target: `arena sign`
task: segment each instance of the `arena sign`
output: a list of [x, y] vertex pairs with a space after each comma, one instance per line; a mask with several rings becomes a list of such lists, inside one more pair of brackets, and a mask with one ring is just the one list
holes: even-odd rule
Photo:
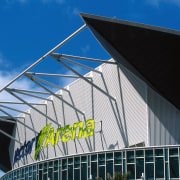
[[[39, 135], [34, 138], [26, 143], [26, 141], [25, 140], [24, 145], [19, 148], [15, 151], [14, 159], [14, 163], [15, 163], [25, 156], [26, 156], [32, 152], [32, 148], [35, 141], [35, 152], [34, 159], [37, 160], [40, 151], [42, 147], [44, 148], [48, 147], [47, 146], [49, 142], [52, 146], [59, 144], [58, 143], [61, 136], [61, 138], [62, 142], [68, 142], [70, 139], [74, 141], [77, 135], [78, 138], [79, 139], [83, 137], [86, 138], [94, 135], [95, 121], [92, 119], [90, 119], [85, 122], [85, 128], [83, 122], [74, 123], [73, 126], [73, 128], [71, 125], [67, 125], [64, 127], [62, 127], [58, 128], [56, 133], [54, 133], [54, 128], [49, 128], [51, 127], [51, 123], [44, 127], [39, 134]], [[78, 130], [79, 128], [78, 137], [77, 134], [77, 128]], [[46, 142], [45, 140], [46, 138]], [[44, 147], [43, 145], [44, 143]]]

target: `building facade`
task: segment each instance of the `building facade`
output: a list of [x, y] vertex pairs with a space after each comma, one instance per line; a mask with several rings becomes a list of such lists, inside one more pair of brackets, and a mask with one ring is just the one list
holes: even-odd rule
[[[119, 54], [116, 42], [101, 37], [102, 32], [97, 30], [93, 23], [96, 20], [117, 25], [117, 30], [119, 24], [106, 19], [82, 14], [83, 18], [94, 35], [102, 44], [107, 51], [114, 57], [108, 61], [96, 61], [104, 63], [95, 68], [91, 68], [76, 62], [72, 60], [73, 58], [82, 59], [81, 57], [75, 57], [54, 53], [54, 50], [47, 54], [66, 67], [78, 76], [76, 80], [65, 87], [61, 87], [40, 77], [41, 76], [47, 76], [60, 77], [60, 75], [33, 73], [28, 70], [21, 74], [46, 91], [38, 92], [27, 90], [9, 88], [9, 85], [3, 89], [31, 108], [26, 111], [18, 110], [9, 106], [7, 107], [4, 102], [0, 107], [16, 111], [20, 113], [17, 117], [11, 116], [8, 111], [0, 110], [7, 116], [0, 118], [5, 121], [14, 121], [14, 125], [10, 135], [3, 131], [3, 135], [8, 136], [10, 140], [8, 146], [10, 165], [12, 169], [5, 174], [1, 179], [34, 179], [85, 180], [101, 177], [105, 180], [108, 173], [113, 177], [115, 172], [130, 173], [130, 179], [175, 179], [180, 179], [180, 169], [179, 165], [180, 155], [180, 133], [179, 129], [180, 121], [180, 117], [179, 104], [173, 98], [173, 97], [163, 93], [163, 84], [159, 81], [160, 86], [155, 86], [160, 77], [155, 76], [151, 79], [145, 78], [158, 71], [149, 72], [148, 69], [143, 73], [136, 68], [127, 60]], [[71, 63], [90, 70], [87, 74], [82, 75], [77, 71], [66, 64], [65, 62]], [[26, 101], [19, 94], [38, 98], [42, 100], [39, 104], [34, 104]], [[136, 32], [133, 25], [127, 23], [125, 26], [130, 26], [132, 32]], [[51, 89], [56, 87], [61, 90], [54, 92]], [[118, 38], [118, 34], [114, 32], [113, 36]], [[147, 27], [136, 27], [139, 28], [147, 30]], [[83, 58], [88, 61], [93, 59]], [[155, 30], [151, 27], [153, 34]], [[158, 33], [165, 33], [157, 30]], [[180, 35], [176, 35], [178, 40]], [[124, 44], [127, 49], [131, 49]], [[166, 32], [168, 35], [172, 32]], [[42, 57], [41, 61], [46, 57]]]

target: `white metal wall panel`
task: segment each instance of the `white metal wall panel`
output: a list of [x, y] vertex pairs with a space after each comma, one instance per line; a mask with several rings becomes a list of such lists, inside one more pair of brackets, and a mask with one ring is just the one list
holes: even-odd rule
[[148, 108], [149, 114], [149, 140], [150, 146], [163, 145], [172, 145], [179, 144], [180, 142], [180, 133], [179, 129], [180, 125], [180, 111], [176, 108], [170, 103], [157, 93], [149, 87], [148, 90], [148, 104], [149, 110]]
[[[147, 145], [147, 124], [146, 99], [146, 84], [122, 66], [118, 68], [116, 65], [104, 64], [97, 68], [102, 74], [91, 72], [85, 76], [92, 76], [93, 83], [99, 86], [104, 91], [114, 98], [113, 100], [88, 83], [81, 79], [75, 81], [65, 88], [70, 91], [69, 93], [63, 90], [56, 93], [73, 106], [71, 107], [57, 98], [53, 96], [47, 98], [52, 101], [43, 101], [44, 105], [40, 105], [34, 106], [37, 108], [55, 121], [58, 121], [63, 127], [69, 124], [73, 126], [73, 123], [80, 121], [84, 122], [89, 119], [93, 119], [96, 121], [94, 137], [77, 139], [74, 141], [70, 140], [66, 143], [59, 142], [59, 144], [53, 147], [49, 144], [47, 148], [44, 148], [40, 155], [40, 160], [49, 158], [58, 157], [66, 155], [75, 154], [86, 152], [120, 148], [138, 143], [143, 142]], [[58, 126], [42, 115], [33, 109], [29, 110], [31, 116], [25, 115], [25, 122], [32, 127], [31, 118], [33, 121], [36, 131], [40, 132], [47, 123], [52, 123], [51, 127], [54, 127], [55, 134], [56, 133]], [[33, 152], [14, 166], [17, 167], [27, 163], [30, 163], [34, 161], [34, 154], [35, 146], [33, 146]], [[21, 140], [22, 142], [30, 140], [35, 137], [34, 132], [26, 129], [26, 137], [22, 135]], [[14, 151], [21, 146], [17, 143], [14, 143], [12, 141], [9, 149], [12, 162], [13, 163]], [[24, 134], [24, 129], [22, 126], [21, 135]], [[79, 110], [84, 114], [77, 112], [75, 108]], [[102, 132], [100, 132], [101, 128], [100, 120], [102, 123]], [[14, 133], [15, 137], [17, 137], [17, 133]], [[20, 125], [18, 124], [18, 130]]]

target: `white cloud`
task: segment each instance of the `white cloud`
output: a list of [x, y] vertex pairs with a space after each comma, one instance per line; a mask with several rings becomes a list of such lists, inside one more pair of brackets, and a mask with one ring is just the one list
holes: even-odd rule
[[[32, 90], [40, 90], [40, 88], [39, 87], [35, 87], [33, 82], [28, 79], [24, 78], [21, 78], [13, 83], [10, 87], [13, 88], [21, 89]], [[0, 71], [0, 88], [2, 88], [8, 83], [15, 77], [16, 77], [17, 73], [15, 72], [8, 73], [4, 71]], [[2, 91], [1, 93], [0, 91], [0, 102], [20, 102], [19, 100], [7, 92], [6, 91]], [[38, 103], [42, 100], [28, 96], [22, 96], [21, 94], [21, 97], [28, 102]], [[11, 107], [16, 107], [17, 109], [24, 110], [24, 111], [30, 108], [26, 107], [28, 106], [16, 105], [8, 105]], [[18, 115], [20, 113], [16, 112], [15, 112], [12, 114], [12, 111], [7, 110], [7, 112], [11, 112], [12, 115]], [[1, 111], [0, 114], [0, 115], [4, 115]]]

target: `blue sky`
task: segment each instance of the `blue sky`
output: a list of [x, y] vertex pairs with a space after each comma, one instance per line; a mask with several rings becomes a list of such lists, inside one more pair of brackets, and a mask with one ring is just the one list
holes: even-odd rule
[[[82, 12], [120, 19], [143, 23], [153, 25], [179, 30], [180, 30], [180, 0], [115, 0], [109, 1], [103, 0], [94, 0], [88, 1], [76, 0], [72, 1], [68, 0], [0, 0], [0, 88], [4, 86], [9, 81], [26, 68], [64, 39], [84, 24], [78, 12]], [[109, 59], [110, 57], [102, 48], [87, 29], [60, 49], [58, 52], [102, 59]], [[54, 73], [61, 73], [68, 74], [68, 70], [56, 65], [52, 65], [52, 59], [48, 59], [44, 64], [40, 64], [38, 67], [33, 69], [34, 71]], [[27, 89], [31, 89], [35, 86], [23, 78], [19, 83], [15, 84], [19, 87], [27, 87]], [[67, 85], [67, 81], [61, 80], [60, 84], [63, 86]], [[4, 95], [0, 95], [0, 101], [6, 100]], [[85, 74], [87, 71], [78, 70]], [[97, 64], [88, 64], [93, 67]]]

